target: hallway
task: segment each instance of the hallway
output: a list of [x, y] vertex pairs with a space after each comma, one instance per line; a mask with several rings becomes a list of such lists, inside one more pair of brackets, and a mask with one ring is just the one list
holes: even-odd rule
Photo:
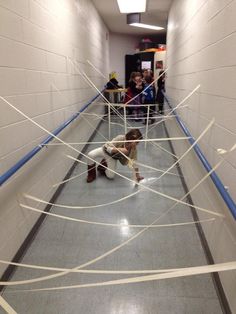
[[[127, 196], [137, 191], [135, 195], [113, 205], [81, 209], [70, 209], [53, 206], [50, 212], [89, 221], [117, 224], [124, 224], [120, 227], [96, 225], [63, 220], [55, 217], [47, 217], [24, 257], [21, 263], [52, 267], [73, 268], [88, 262], [124, 243], [124, 245], [98, 261], [91, 264], [84, 269], [107, 270], [155, 270], [203, 265], [207, 263], [197, 230], [194, 224], [182, 226], [172, 226], [161, 228], [149, 228], [125, 245], [127, 240], [145, 228], [131, 228], [130, 224], [142, 225], [159, 224], [173, 224], [185, 222], [194, 222], [190, 207], [179, 204], [169, 210], [175, 202], [133, 185], [134, 184], [118, 176], [112, 181], [98, 175], [96, 181], [86, 184], [86, 165], [78, 163], [71, 176], [85, 173], [77, 178], [66, 183], [56, 203], [71, 206], [87, 206], [108, 203]], [[132, 314], [181, 313], [222, 313], [211, 275], [204, 275], [181, 278], [105, 287], [79, 288], [57, 291], [47, 291], [14, 293], [10, 290], [66, 286], [106, 281], [132, 277], [139, 275], [109, 274], [79, 274], [73, 273], [51, 280], [28, 285], [10, 287], [4, 291], [3, 297], [20, 313], [29, 314], [48, 313], [52, 314], [61, 313], [111, 314], [126, 313]], [[158, 191], [179, 199], [185, 194], [177, 168], [171, 169], [171, 174], [167, 174], [158, 180], [159, 172], [141, 167], [140, 172], [145, 178], [141, 183]], [[164, 151], [152, 143], [140, 143], [138, 147], [138, 159], [140, 163], [164, 170], [168, 169], [174, 162], [169, 141], [156, 142]], [[54, 273], [41, 270], [35, 270], [18, 267], [12, 279], [14, 281], [36, 278]], [[149, 132], [149, 138], [166, 138], [164, 123], [160, 123]], [[108, 135], [107, 123], [103, 121], [92, 141], [103, 141]], [[131, 170], [119, 164], [117, 171], [128, 178], [132, 177]], [[112, 131], [112, 137], [123, 132], [123, 128], [117, 124], [113, 124]], [[35, 206], [37, 202], [26, 200], [26, 205]], [[140, 123], [132, 122], [132, 126], [144, 128]], [[113, 122], [122, 123], [117, 116], [113, 116]], [[205, 223], [214, 225], [214, 220]], [[87, 152], [95, 145], [89, 145]], [[180, 140], [177, 145], [182, 145]]]

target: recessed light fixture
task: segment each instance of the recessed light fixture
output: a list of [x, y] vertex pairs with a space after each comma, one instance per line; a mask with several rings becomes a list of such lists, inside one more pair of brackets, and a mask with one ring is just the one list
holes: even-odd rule
[[137, 13], [141, 12], [145, 12], [146, 10], [146, 0], [117, 0], [120, 12], [121, 13], [132, 13], [137, 12]]
[[131, 25], [132, 26], [143, 28], [151, 29], [156, 30], [160, 30], [164, 29], [163, 27], [152, 25], [141, 23], [141, 13], [129, 13], [131, 14], [127, 14], [127, 24]]
[[155, 30], [160, 30], [164, 29], [163, 27], [155, 26], [156, 25], [151, 25], [140, 23], [132, 23], [128, 25], [142, 28], [152, 29]]
[[131, 14], [127, 14], [127, 24], [130, 24], [128, 25], [136, 23], [141, 23], [141, 14], [139, 13], [129, 13]]

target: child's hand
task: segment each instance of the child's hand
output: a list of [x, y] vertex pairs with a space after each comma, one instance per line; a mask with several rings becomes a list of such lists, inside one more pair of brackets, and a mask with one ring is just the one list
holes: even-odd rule
[[130, 151], [131, 149], [135, 149], [137, 144], [137, 142], [128, 142], [127, 144], [126, 142], [126, 147], [127, 151]]
[[141, 176], [137, 176], [136, 178], [137, 182], [139, 182], [145, 178]]
[[137, 142], [131, 142], [130, 144], [130, 148], [133, 149], [135, 149], [137, 144]]

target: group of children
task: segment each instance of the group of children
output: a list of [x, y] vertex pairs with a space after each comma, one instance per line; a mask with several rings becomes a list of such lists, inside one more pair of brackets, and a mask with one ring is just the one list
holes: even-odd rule
[[142, 75], [140, 72], [131, 72], [130, 79], [128, 84], [127, 93], [124, 102], [132, 106], [127, 106], [128, 110], [128, 114], [134, 117], [136, 121], [140, 121], [141, 118], [144, 118], [144, 123], [147, 116], [148, 107], [141, 104], [146, 104], [151, 105], [149, 109], [152, 124], [154, 122], [153, 115], [155, 111], [155, 104], [157, 101], [159, 114], [163, 114], [163, 110], [164, 98], [162, 91], [165, 91], [165, 74], [163, 74], [163, 71], [160, 71], [159, 76], [161, 75], [157, 82], [157, 93], [154, 83], [153, 75], [151, 70], [146, 70], [146, 69], [142, 71]]

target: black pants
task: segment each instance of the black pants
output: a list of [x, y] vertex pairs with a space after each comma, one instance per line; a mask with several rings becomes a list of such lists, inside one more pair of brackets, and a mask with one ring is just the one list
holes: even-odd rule
[[[149, 112], [149, 116], [152, 117], [154, 112], [155, 112], [155, 105], [154, 103], [151, 107], [150, 105]], [[148, 107], [147, 106], [143, 106], [142, 109], [143, 112], [145, 117], [147, 117]], [[146, 103], [149, 104], [150, 104], [150, 102]]]
[[163, 109], [164, 105], [164, 103], [160, 103], [158, 104], [159, 108], [159, 113], [162, 114], [164, 113]]

